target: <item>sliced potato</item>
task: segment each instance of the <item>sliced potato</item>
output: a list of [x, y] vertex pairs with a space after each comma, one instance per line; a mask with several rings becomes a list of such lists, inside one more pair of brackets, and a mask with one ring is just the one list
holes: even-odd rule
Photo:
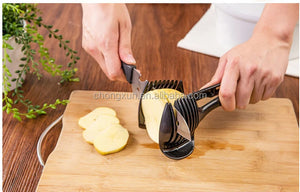
[[113, 116], [102, 115], [98, 117], [87, 129], [83, 131], [83, 137], [88, 143], [93, 144], [95, 137], [98, 133], [104, 131], [102, 130], [108, 129], [112, 126], [115, 125], [119, 125], [119, 120], [117, 117]]
[[101, 154], [104, 155], [117, 152], [121, 150], [126, 146], [129, 136], [128, 130], [124, 128], [120, 125], [112, 125], [111, 127], [104, 130], [100, 132], [95, 136], [94, 141], [94, 146], [97, 151]]
[[87, 129], [83, 131], [82, 134], [83, 137], [86, 142], [90, 144], [94, 144], [94, 139], [97, 134], [101, 133], [102, 132], [94, 129]]
[[104, 115], [108, 116], [112, 116], [116, 117], [116, 113], [113, 109], [105, 107], [101, 107], [97, 108], [91, 112], [84, 116], [79, 119], [78, 123], [81, 128], [86, 129], [91, 126], [92, 123], [100, 116]]
[[159, 141], [159, 128], [162, 115], [165, 104], [169, 101], [164, 96], [160, 95], [158, 90], [154, 90], [146, 93], [143, 97], [142, 104], [142, 108], [145, 119], [145, 123], [148, 135], [154, 142], [158, 143]]
[[96, 129], [100, 131], [104, 130], [106, 127], [112, 124], [119, 124], [120, 122], [118, 118], [114, 116], [104, 115], [100, 115], [96, 120], [91, 123], [89, 127], [86, 128], [89, 129]]
[[83, 117], [79, 119], [78, 123], [84, 130], [82, 134], [85, 141], [91, 144], [94, 144], [95, 149], [101, 154], [105, 155], [106, 154], [117, 152], [121, 150], [126, 146], [129, 135], [128, 131], [119, 124], [120, 122], [116, 116], [116, 112], [112, 109], [105, 107], [101, 107], [94, 110], [88, 114]]
[[159, 143], [159, 129], [163, 111], [166, 103], [170, 102], [173, 107], [175, 100], [183, 96], [184, 94], [176, 90], [172, 89], [155, 89], [157, 90], [150, 91], [146, 93], [143, 97], [142, 102], [142, 108], [145, 119], [145, 123], [148, 135], [154, 142]]

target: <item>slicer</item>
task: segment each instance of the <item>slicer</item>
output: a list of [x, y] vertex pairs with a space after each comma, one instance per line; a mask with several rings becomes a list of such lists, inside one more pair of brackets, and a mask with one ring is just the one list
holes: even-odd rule
[[[220, 83], [215, 85], [211, 86], [189, 94], [181, 98], [177, 99], [174, 103], [176, 114], [175, 114], [171, 104], [169, 103], [166, 104], [163, 113], [160, 126], [159, 137], [159, 145], [162, 152], [168, 157], [172, 159], [182, 159], [188, 156], [193, 152], [194, 146], [194, 133], [200, 122], [210, 111], [221, 105], [219, 97], [214, 98], [214, 99], [199, 108], [196, 101], [197, 101], [206, 97], [213, 97], [218, 95], [219, 91]], [[188, 129], [190, 135], [189, 139], [182, 134], [178, 134], [178, 129], [184, 130]]]
[[[166, 103], [164, 109], [161, 120], [159, 132], [159, 146], [164, 155], [172, 159], [182, 159], [188, 156], [193, 152], [194, 146], [194, 133], [200, 122], [210, 111], [221, 105], [218, 96], [206, 104], [198, 108], [196, 101], [206, 97], [213, 97], [218, 95], [220, 84], [217, 84], [186, 95], [178, 99], [174, 102], [175, 112], [174, 111], [171, 103]], [[141, 75], [134, 65], [129, 65], [123, 62], [122, 63], [122, 68], [127, 80], [132, 86], [133, 92], [139, 97], [138, 118], [140, 128], [145, 128], [145, 120], [142, 108], [142, 96], [149, 91], [157, 89], [169, 88], [177, 90], [184, 93], [184, 90], [182, 81], [174, 80], [162, 80], [147, 82], [149, 81], [141, 81], [140, 78]]]

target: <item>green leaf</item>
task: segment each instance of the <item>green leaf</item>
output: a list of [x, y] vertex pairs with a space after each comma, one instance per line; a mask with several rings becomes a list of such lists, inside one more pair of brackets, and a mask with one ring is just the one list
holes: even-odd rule
[[6, 43], [6, 47], [10, 50], [13, 50], [13, 47], [11, 45], [7, 44]]
[[8, 109], [12, 108], [12, 105], [10, 103], [6, 103], [6, 104], [8, 108]]
[[13, 100], [11, 98], [7, 98], [8, 102], [11, 104], [13, 104]]
[[22, 61], [26, 61], [28, 59], [26, 57], [22, 57], [21, 60]]
[[36, 110], [37, 114], [42, 115], [42, 114], [46, 114], [46, 112], [42, 110], [37, 110], [37, 112]]
[[47, 112], [42, 110], [41, 113], [42, 114], [47, 114]]
[[70, 81], [75, 82], [79, 82], [81, 80], [78, 78], [73, 78], [71, 79], [70, 80]]
[[12, 62], [11, 58], [7, 55], [7, 59], [11, 64]]
[[15, 118], [19, 121], [21, 122], [22, 120], [20, 116], [18, 115], [16, 115]]
[[31, 115], [27, 114], [25, 116], [27, 117], [25, 118], [32, 119]]

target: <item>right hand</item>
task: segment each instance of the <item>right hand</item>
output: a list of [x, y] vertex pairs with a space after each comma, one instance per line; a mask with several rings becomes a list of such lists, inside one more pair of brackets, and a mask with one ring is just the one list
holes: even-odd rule
[[135, 64], [136, 62], [132, 54], [131, 45], [131, 22], [129, 14], [125, 4], [82, 4], [83, 13], [82, 26], [83, 24], [82, 44], [83, 48], [97, 61], [103, 71], [110, 80], [115, 80], [126, 81], [125, 76], [121, 67], [121, 60], [128, 64]]

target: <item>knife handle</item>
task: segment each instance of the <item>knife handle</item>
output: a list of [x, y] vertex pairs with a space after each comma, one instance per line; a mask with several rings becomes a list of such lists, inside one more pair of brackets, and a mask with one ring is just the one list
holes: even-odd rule
[[133, 70], [137, 67], [134, 65], [127, 64], [122, 61], [121, 62], [121, 66], [128, 82], [131, 84], [132, 84], [132, 82]]

